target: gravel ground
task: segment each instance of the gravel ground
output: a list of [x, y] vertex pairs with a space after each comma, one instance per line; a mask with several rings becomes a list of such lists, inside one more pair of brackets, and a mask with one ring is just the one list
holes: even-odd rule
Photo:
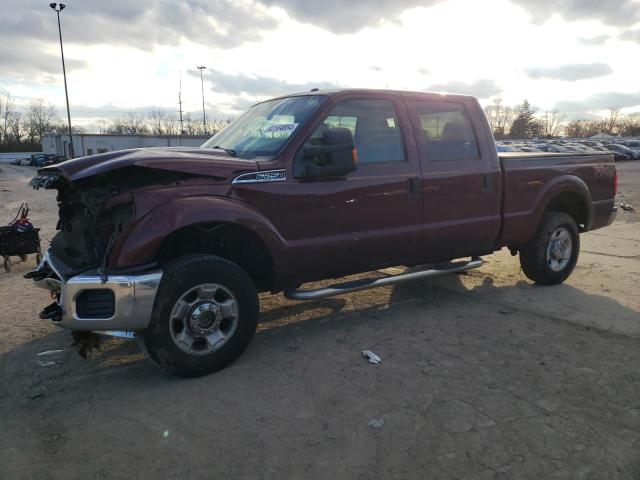
[[[132, 341], [109, 340], [100, 351], [83, 361], [70, 346], [70, 334], [38, 319], [36, 314], [47, 302], [47, 295], [20, 277], [34, 266], [32, 257], [22, 264], [16, 258], [12, 274], [0, 273], [0, 407], [2, 413], [0, 479], [205, 479], [218, 478], [269, 479], [295, 478], [508, 479], [640, 479], [640, 470], [640, 252], [639, 212], [621, 212], [613, 226], [581, 236], [583, 251], [574, 274], [563, 286], [536, 287], [521, 274], [517, 260], [505, 251], [489, 256], [484, 267], [470, 272], [306, 303], [289, 301], [280, 296], [262, 296], [262, 323], [250, 348], [230, 369], [199, 379], [178, 379], [155, 370]], [[0, 165], [0, 219], [10, 220], [22, 200], [30, 201], [32, 222], [41, 227], [44, 240], [51, 237], [56, 220], [55, 193], [28, 188], [33, 169]], [[621, 198], [640, 209], [640, 162], [619, 165]], [[40, 367], [37, 353], [60, 348], [56, 366]], [[361, 350], [371, 349], [383, 358], [380, 365], [367, 364]]]

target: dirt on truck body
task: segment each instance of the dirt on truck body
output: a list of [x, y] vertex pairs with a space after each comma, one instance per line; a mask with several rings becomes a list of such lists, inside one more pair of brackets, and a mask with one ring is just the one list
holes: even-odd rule
[[[32, 186], [58, 189], [59, 230], [38, 269], [26, 275], [54, 293], [57, 300], [42, 312], [57, 325], [77, 331], [123, 330], [136, 332], [150, 359], [165, 370], [182, 375], [201, 375], [225, 367], [243, 352], [255, 331], [259, 313], [257, 292], [284, 292], [289, 298], [305, 300], [474, 268], [483, 264], [479, 257], [505, 247], [519, 254], [524, 273], [537, 283], [550, 285], [564, 282], [578, 261], [580, 233], [611, 224], [615, 215], [614, 200], [617, 176], [611, 154], [498, 154], [487, 122], [477, 100], [469, 96], [370, 90], [314, 91], [259, 103], [200, 148], [145, 149], [114, 152], [76, 159], [39, 170]], [[342, 283], [319, 289], [300, 288], [303, 283], [401, 265], [416, 268], [396, 276]]]

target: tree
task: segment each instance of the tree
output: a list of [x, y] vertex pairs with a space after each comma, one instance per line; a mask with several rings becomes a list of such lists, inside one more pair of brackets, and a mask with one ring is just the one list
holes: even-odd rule
[[535, 111], [526, 99], [525, 99], [522, 105], [517, 108], [517, 114], [511, 124], [509, 135], [512, 138], [529, 138], [533, 136], [539, 136], [542, 130], [542, 126], [540, 122], [536, 120], [534, 116]]
[[621, 126], [620, 119], [620, 115], [621, 107], [609, 107], [609, 117], [604, 120], [603, 125], [603, 132], [612, 135], [616, 135], [620, 132]]
[[10, 123], [11, 119], [14, 114], [14, 102], [9, 92], [4, 90], [0, 90], [0, 144], [5, 144], [9, 143]]
[[623, 136], [640, 136], [640, 113], [632, 113], [624, 117], [621, 128], [621, 132]]
[[540, 122], [542, 130], [542, 135], [548, 138], [555, 137], [559, 134], [563, 123], [565, 118], [565, 114], [560, 114], [557, 110], [554, 110], [545, 112]]
[[508, 106], [503, 106], [501, 98], [496, 97], [493, 102], [494, 103], [485, 107], [485, 113], [490, 124], [490, 126], [495, 138], [504, 138], [507, 133], [507, 127], [512, 120], [513, 116], [513, 109]]
[[123, 118], [117, 118], [108, 122], [104, 128], [104, 133], [114, 135], [135, 135], [148, 134], [149, 130], [145, 120], [141, 115], [130, 112]]
[[43, 100], [39, 99], [31, 102], [28, 107], [24, 119], [24, 125], [28, 139], [32, 143], [40, 143], [43, 137], [54, 130], [56, 125], [62, 123], [57, 116], [55, 108], [49, 104], [45, 104]]

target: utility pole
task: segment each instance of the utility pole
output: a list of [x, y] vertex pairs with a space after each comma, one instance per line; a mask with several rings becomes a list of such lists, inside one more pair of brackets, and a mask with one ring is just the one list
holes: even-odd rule
[[205, 135], [207, 135], [206, 121], [205, 104], [204, 96], [203, 75], [203, 70], [206, 69], [206, 66], [197, 66], [197, 67], [200, 71], [201, 76], [202, 98], [203, 120], [203, 130]]
[[179, 92], [179, 108], [180, 128], [180, 136], [184, 135], [183, 118], [182, 104], [181, 95], [181, 71], [180, 71]]
[[69, 153], [71, 158], [74, 158], [74, 153], [71, 121], [70, 114], [68, 91], [67, 85], [63, 46], [61, 31], [60, 12], [64, 9], [66, 5], [61, 3], [59, 4], [53, 3], [48, 4], [57, 14], [58, 27], [62, 61], [63, 72], [65, 92], [67, 112], [68, 122], [69, 148]]

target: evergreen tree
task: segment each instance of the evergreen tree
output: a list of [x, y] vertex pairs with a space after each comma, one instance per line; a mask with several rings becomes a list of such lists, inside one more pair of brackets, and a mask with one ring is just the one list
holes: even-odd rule
[[542, 129], [542, 125], [534, 116], [535, 111], [526, 99], [518, 108], [518, 112], [511, 125], [509, 136], [512, 138], [529, 138], [533, 136], [539, 136]]

